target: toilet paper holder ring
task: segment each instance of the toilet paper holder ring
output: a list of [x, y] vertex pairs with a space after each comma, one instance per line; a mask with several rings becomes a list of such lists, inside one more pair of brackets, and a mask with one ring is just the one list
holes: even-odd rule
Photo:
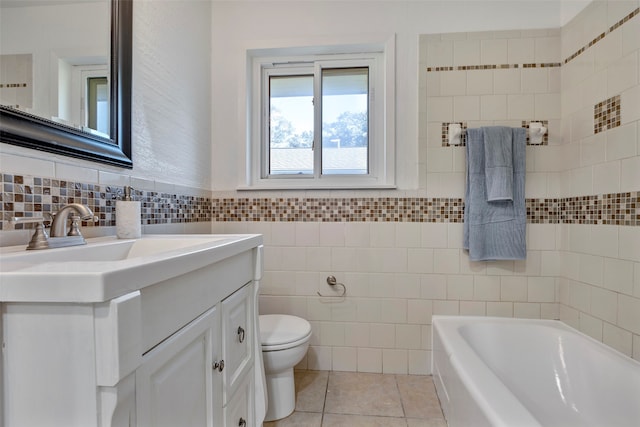
[[344, 297], [346, 294], [346, 286], [342, 283], [337, 282], [337, 280], [335, 276], [331, 275], [329, 276], [328, 276], [326, 280], [327, 284], [333, 287], [338, 286], [342, 287], [342, 293], [338, 295], [322, 295], [318, 290], [317, 293], [320, 297]]

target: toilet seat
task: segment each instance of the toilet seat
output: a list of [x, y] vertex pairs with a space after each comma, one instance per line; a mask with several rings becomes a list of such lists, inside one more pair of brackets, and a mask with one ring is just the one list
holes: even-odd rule
[[273, 314], [269, 315], [259, 315], [261, 345], [263, 351], [276, 351], [291, 348], [304, 343], [310, 338], [311, 332], [311, 325], [304, 319], [295, 316], [279, 314]]

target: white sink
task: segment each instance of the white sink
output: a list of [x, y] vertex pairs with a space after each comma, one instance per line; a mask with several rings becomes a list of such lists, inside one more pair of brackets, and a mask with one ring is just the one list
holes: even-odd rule
[[105, 301], [123, 294], [188, 272], [244, 251], [262, 243], [261, 235], [146, 235], [139, 239], [120, 240], [113, 237], [87, 239], [87, 245], [45, 250], [26, 251], [24, 246], [0, 248], [0, 301], [58, 301], [91, 302]]
[[84, 245], [53, 249], [26, 251], [24, 246], [7, 248], [0, 252], [0, 272], [10, 271], [18, 269], [31, 267], [35, 265], [53, 262], [115, 261], [138, 257], [158, 254], [163, 252], [187, 249], [192, 246], [206, 245], [228, 239], [234, 236], [212, 235], [151, 235], [138, 239], [117, 240], [112, 238], [105, 238], [87, 239], [88, 244]]

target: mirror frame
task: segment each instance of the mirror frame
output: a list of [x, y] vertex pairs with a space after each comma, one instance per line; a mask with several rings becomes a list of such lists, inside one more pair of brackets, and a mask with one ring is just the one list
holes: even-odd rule
[[92, 134], [42, 118], [6, 107], [0, 107], [0, 142], [102, 163], [128, 168], [133, 168], [131, 147], [132, 45], [133, 0], [111, 0], [111, 46], [110, 65], [111, 75], [110, 98], [110, 137], [103, 137]]

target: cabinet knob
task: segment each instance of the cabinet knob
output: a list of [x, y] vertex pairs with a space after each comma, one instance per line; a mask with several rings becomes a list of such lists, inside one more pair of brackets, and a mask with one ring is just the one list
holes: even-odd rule
[[244, 341], [245, 337], [245, 331], [240, 325], [237, 330], [238, 338], [239, 338], [239, 342], [242, 343]]
[[241, 417], [239, 420], [238, 426], [241, 427], [246, 427], [246, 420], [245, 420]]
[[220, 360], [222, 361], [215, 361], [212, 366], [213, 370], [217, 370], [220, 372], [222, 372], [224, 368], [224, 364], [225, 364], [224, 360]]

